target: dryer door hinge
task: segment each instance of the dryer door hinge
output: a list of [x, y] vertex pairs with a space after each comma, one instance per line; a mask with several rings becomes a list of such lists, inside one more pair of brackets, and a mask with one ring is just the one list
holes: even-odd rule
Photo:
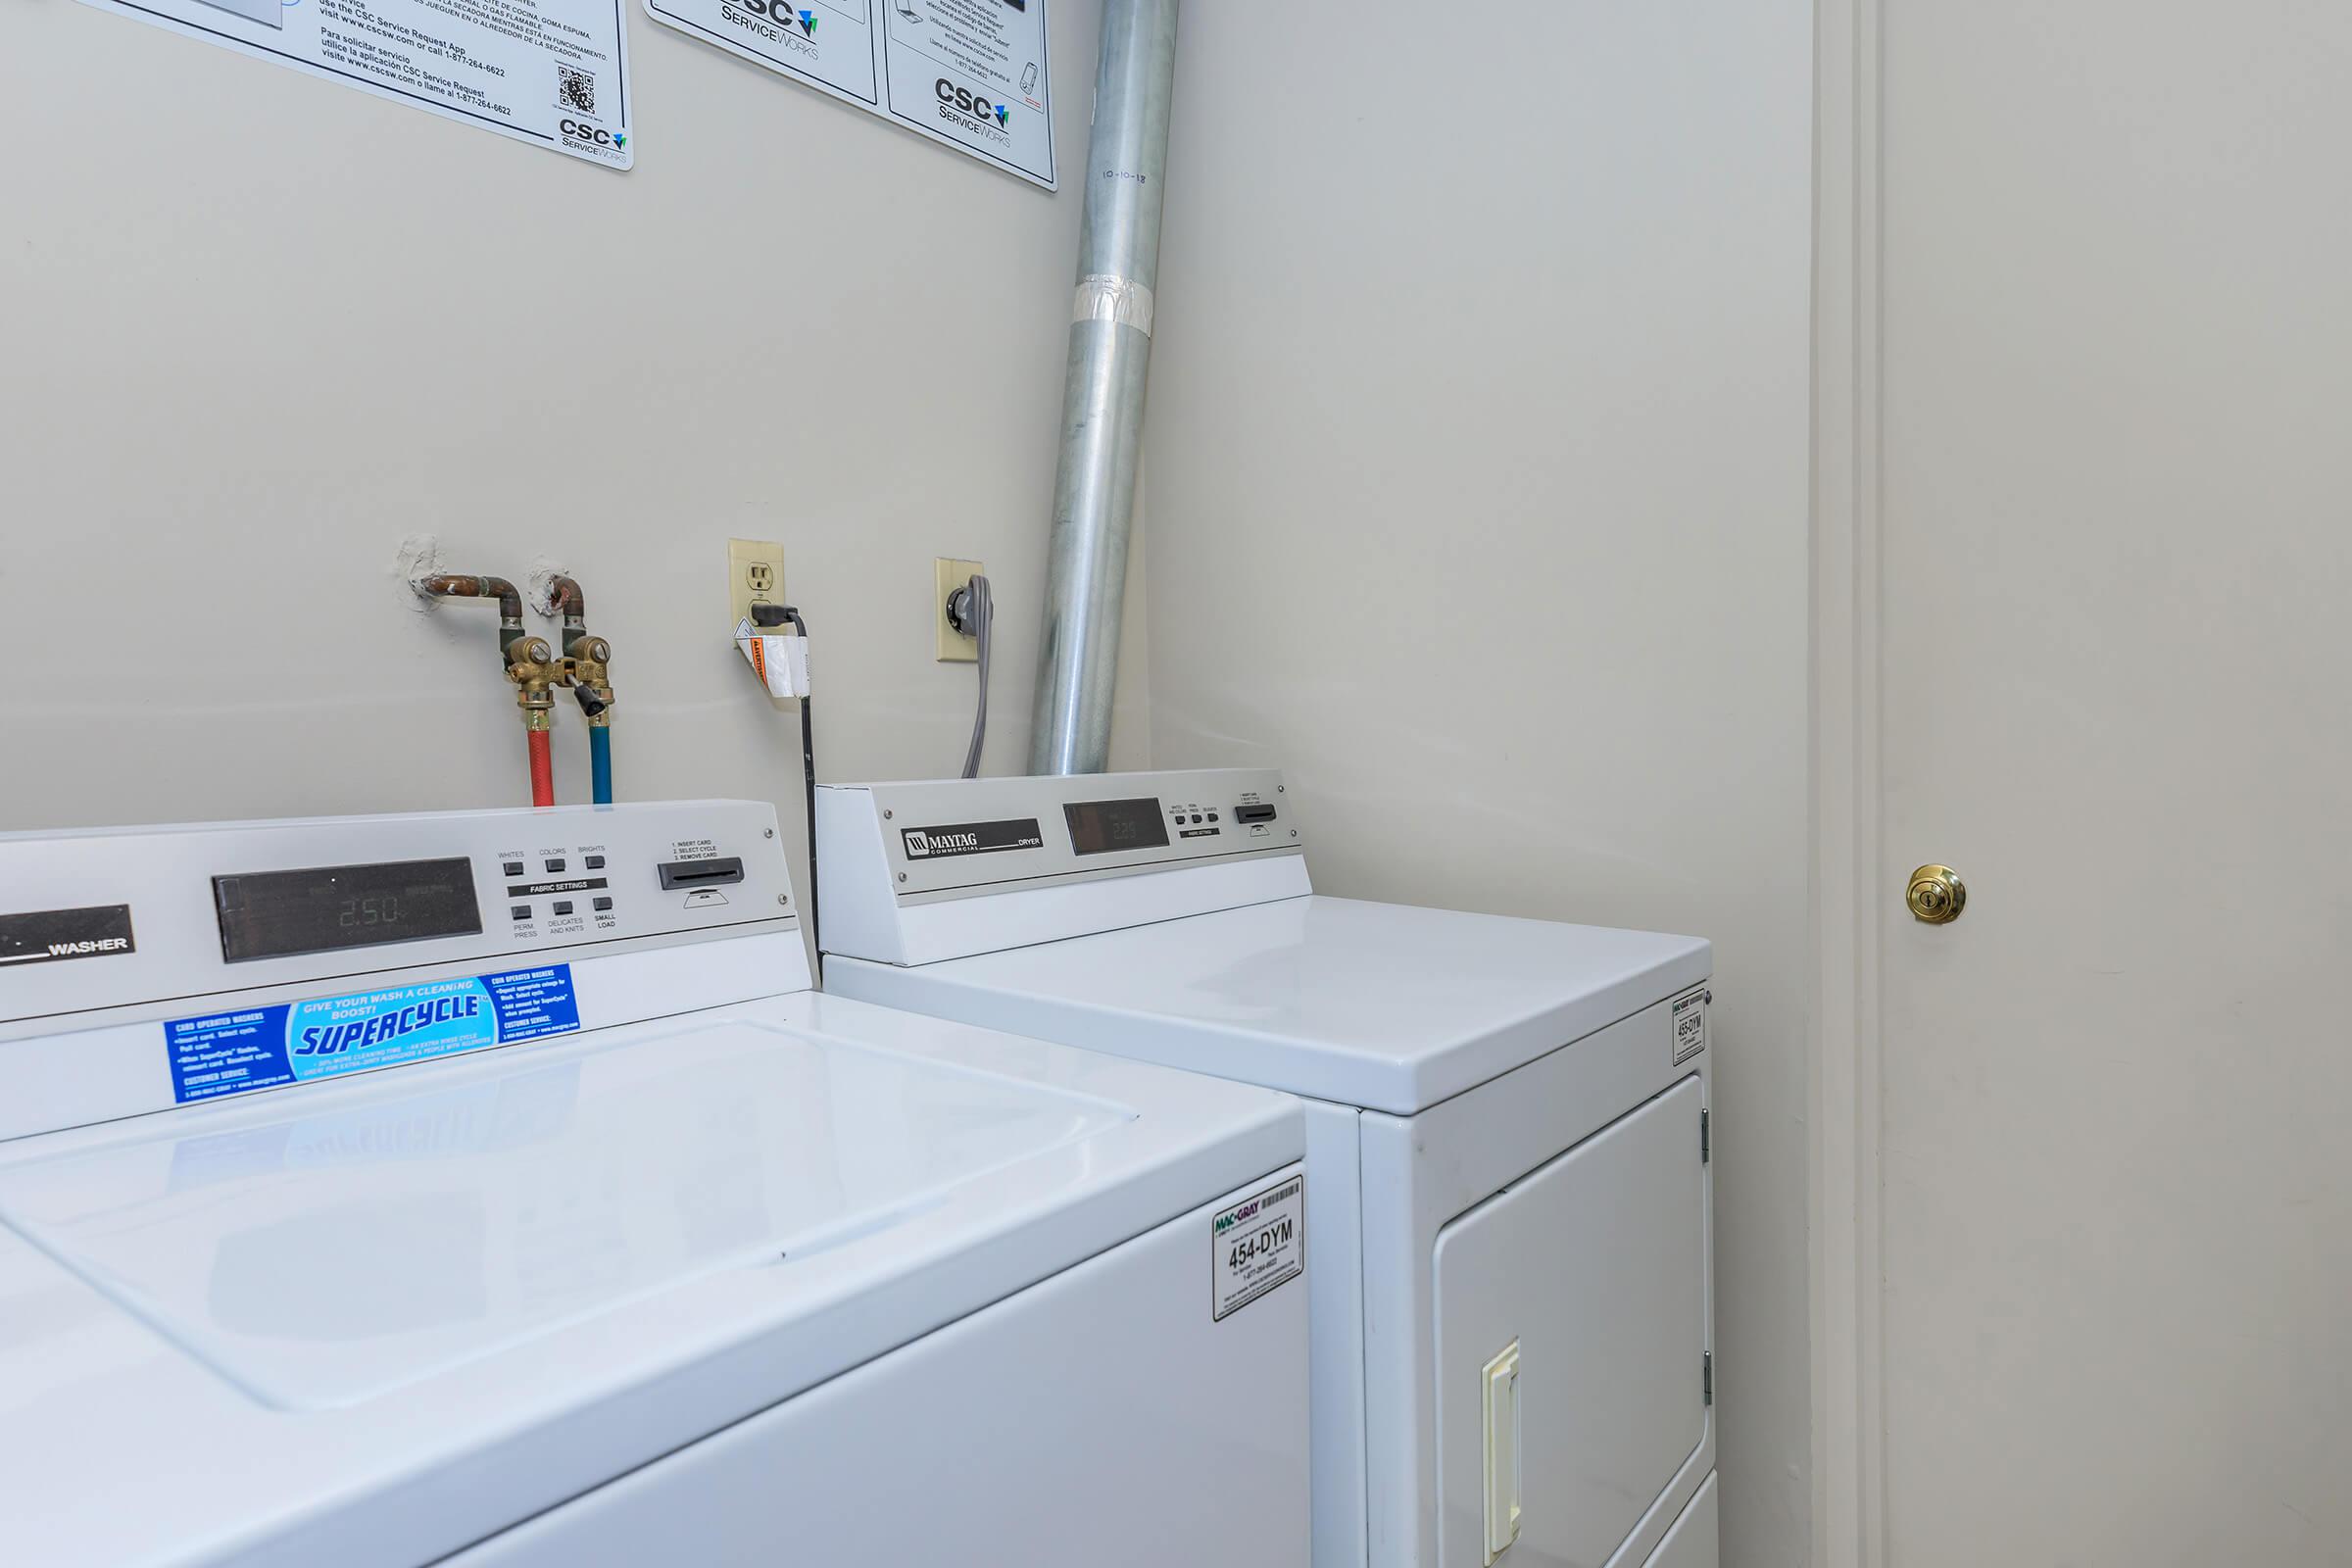
[[1713, 1400], [1712, 1352], [1704, 1352], [1702, 1359], [1702, 1388], [1703, 1403], [1711, 1407]]
[[1709, 1110], [1702, 1109], [1700, 1124], [1700, 1145], [1702, 1164], [1711, 1161], [1711, 1119]]

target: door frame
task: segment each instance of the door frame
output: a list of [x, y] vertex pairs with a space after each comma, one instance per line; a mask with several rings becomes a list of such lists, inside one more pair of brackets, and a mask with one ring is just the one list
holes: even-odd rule
[[1883, 1568], [1887, 1560], [1883, 1319], [1883, 1135], [1880, 921], [1882, 913], [1880, 620], [1881, 407], [1881, 0], [1816, 0], [1813, 306], [1810, 718], [1813, 1035], [1809, 1075], [1813, 1133], [1809, 1154], [1813, 1499], [1812, 1561], [1816, 1568]]

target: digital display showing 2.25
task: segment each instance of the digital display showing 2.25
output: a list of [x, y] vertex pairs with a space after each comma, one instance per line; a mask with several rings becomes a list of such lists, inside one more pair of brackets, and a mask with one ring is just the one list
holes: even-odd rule
[[455, 858], [215, 876], [213, 881], [224, 960], [237, 962], [479, 933], [483, 931], [469, 859]]
[[1166, 847], [1170, 843], [1158, 799], [1143, 799], [1071, 803], [1063, 805], [1074, 852], [1081, 856]]

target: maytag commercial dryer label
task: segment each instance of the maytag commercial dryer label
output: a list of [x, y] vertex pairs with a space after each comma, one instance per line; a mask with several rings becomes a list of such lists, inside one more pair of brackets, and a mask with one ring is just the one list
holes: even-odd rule
[[906, 856], [911, 859], [942, 858], [1042, 848], [1044, 841], [1038, 818], [1028, 818], [945, 824], [901, 829], [901, 841]]
[[89, 4], [557, 151], [624, 171], [632, 165], [628, 71], [621, 0], [84, 0]]
[[650, 18], [950, 146], [1051, 191], [1057, 184], [1051, 114], [1047, 0], [642, 0]]

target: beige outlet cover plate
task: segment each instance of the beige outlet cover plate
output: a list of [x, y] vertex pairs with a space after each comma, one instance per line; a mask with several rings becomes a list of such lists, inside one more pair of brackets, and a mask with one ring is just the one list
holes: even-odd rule
[[728, 548], [729, 610], [727, 625], [730, 636], [734, 627], [749, 617], [752, 606], [757, 603], [781, 605], [786, 603], [784, 588], [784, 554], [780, 542], [730, 538]]
[[935, 662], [977, 662], [977, 639], [957, 631], [948, 620], [946, 608], [950, 595], [966, 583], [971, 576], [986, 572], [982, 562], [935, 558], [932, 613], [935, 635]]

